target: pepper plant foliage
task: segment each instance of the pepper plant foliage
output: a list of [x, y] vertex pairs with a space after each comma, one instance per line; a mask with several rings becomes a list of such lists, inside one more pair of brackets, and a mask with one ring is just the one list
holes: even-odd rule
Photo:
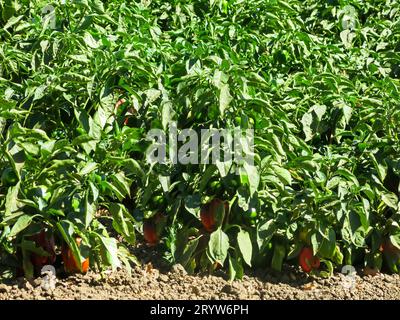
[[[101, 1], [80, 0], [59, 2], [12, 0], [0, 0], [0, 170], [3, 178], [0, 187], [0, 262], [3, 274], [21, 267], [28, 277], [35, 273], [29, 255], [44, 253], [29, 237], [44, 228], [55, 235], [57, 246], [67, 242], [78, 262], [84, 259], [83, 247], [75, 246], [74, 237], [79, 236], [88, 250], [92, 269], [128, 267], [136, 261], [129, 251], [142, 229], [142, 221], [160, 212], [166, 218], [159, 247], [171, 263], [182, 263], [189, 271], [212, 270], [223, 265], [232, 278], [240, 278], [245, 267], [281, 269], [283, 262], [295, 263], [302, 246], [310, 246], [321, 261], [320, 275], [327, 275], [344, 264], [375, 267], [398, 273], [400, 266], [399, 256], [382, 250], [382, 244], [388, 241], [400, 250], [400, 140], [400, 84], [400, 4], [397, 0], [375, 1], [352, 0], [306, 1], [183, 0]], [[220, 162], [213, 164], [148, 163], [144, 154], [149, 145], [146, 135], [152, 128], [166, 129], [173, 120], [179, 129], [233, 128], [254, 129], [255, 166]], [[211, 232], [205, 231], [200, 221], [200, 209], [215, 197], [229, 203], [218, 208], [220, 218]], [[120, 108], [114, 108], [119, 99], [126, 99]]]

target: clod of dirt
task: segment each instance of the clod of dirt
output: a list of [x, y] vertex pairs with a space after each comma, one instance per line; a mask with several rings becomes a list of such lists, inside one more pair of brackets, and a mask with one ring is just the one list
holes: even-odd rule
[[379, 269], [377, 268], [365, 267], [363, 271], [363, 274], [367, 276], [368, 275], [374, 276], [378, 274], [379, 273]]
[[172, 266], [171, 271], [172, 272], [176, 274], [185, 275], [187, 275], [187, 273], [184, 267], [180, 264], [176, 264]]

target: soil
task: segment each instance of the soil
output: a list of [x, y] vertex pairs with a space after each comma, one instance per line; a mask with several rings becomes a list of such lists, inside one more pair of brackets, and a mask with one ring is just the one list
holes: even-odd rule
[[54, 287], [43, 285], [49, 283], [40, 278], [30, 281], [20, 278], [6, 284], [0, 284], [0, 299], [35, 299], [39, 300], [50, 299], [62, 300], [77, 299], [147, 299], [151, 300], [174, 299], [206, 300], [225, 299], [253, 299], [270, 300], [293, 299], [316, 299], [320, 300], [329, 299], [400, 299], [400, 275], [377, 274], [365, 276], [356, 275], [353, 282], [349, 281], [349, 277], [339, 273], [328, 279], [316, 278], [303, 273], [299, 270], [287, 265], [282, 273], [277, 274], [269, 270], [259, 270], [251, 274], [247, 274], [240, 280], [229, 282], [226, 275], [221, 271], [213, 275], [205, 274], [188, 275], [181, 265], [175, 265], [171, 267], [164, 263], [156, 253], [150, 253], [146, 250], [138, 249], [137, 255], [143, 265], [135, 267], [130, 274], [123, 270], [100, 274], [89, 271], [86, 275], [79, 274], [63, 278], [54, 278]]

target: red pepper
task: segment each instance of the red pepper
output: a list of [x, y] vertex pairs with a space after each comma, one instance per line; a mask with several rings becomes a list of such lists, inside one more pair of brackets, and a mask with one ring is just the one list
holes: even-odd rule
[[[119, 99], [115, 105], [115, 109], [118, 110], [119, 107], [127, 101], [123, 98], [122, 98], [120, 99]], [[127, 111], [132, 114], [136, 112], [136, 111], [133, 107], [129, 107]], [[129, 117], [125, 117], [123, 124], [126, 126], [127, 124], [128, 126], [129, 121]]]
[[201, 221], [204, 227], [208, 232], [212, 232], [214, 230], [215, 222], [214, 217], [210, 209], [210, 203], [206, 203], [201, 209], [200, 215]]
[[220, 207], [222, 205], [224, 206], [225, 214], [229, 211], [229, 203], [226, 201], [221, 200], [221, 199], [216, 198], [206, 204], [201, 208], [200, 215], [201, 221], [204, 227], [208, 232], [212, 232], [216, 229], [217, 219], [217, 211]]
[[157, 245], [160, 239], [161, 234], [165, 224], [166, 218], [162, 213], [157, 213], [152, 217], [148, 219], [145, 220], [143, 224], [143, 234], [146, 241], [149, 246], [153, 246]]
[[381, 251], [385, 253], [394, 256], [398, 256], [396, 257], [400, 258], [400, 249], [393, 245], [390, 239], [385, 239], [383, 243], [381, 245]]
[[159, 241], [159, 237], [158, 237], [155, 223], [151, 219], [149, 220], [144, 221], [143, 226], [143, 234], [146, 241], [149, 246], [153, 246], [157, 245], [158, 241]]
[[[64, 243], [62, 247], [62, 252], [61, 252], [63, 263], [64, 261], [64, 268], [67, 273], [74, 273], [81, 272], [81, 271], [77, 262], [74, 257], [71, 249]], [[83, 273], [87, 272], [89, 268], [89, 258], [86, 258], [82, 263], [81, 268]], [[77, 246], [80, 247], [82, 240], [79, 236], [76, 239]]]
[[320, 259], [316, 256], [313, 255], [313, 250], [309, 247], [304, 247], [301, 251], [299, 257], [299, 264], [301, 267], [303, 271], [308, 273], [312, 271], [314, 269], [318, 269], [320, 266]]

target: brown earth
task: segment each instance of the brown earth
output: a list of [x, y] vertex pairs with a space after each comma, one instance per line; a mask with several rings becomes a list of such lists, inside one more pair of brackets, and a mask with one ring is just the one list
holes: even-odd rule
[[338, 274], [329, 279], [311, 279], [299, 278], [293, 273], [284, 275], [281, 279], [266, 275], [264, 277], [244, 276], [243, 280], [230, 283], [219, 276], [203, 275], [188, 276], [178, 264], [169, 272], [163, 273], [147, 264], [147, 266], [135, 268], [130, 276], [125, 271], [119, 271], [101, 276], [91, 272], [85, 275], [76, 275], [57, 281], [54, 290], [43, 290], [40, 279], [30, 282], [20, 279], [13, 284], [0, 284], [0, 299], [64, 299], [148, 299], [152, 300], [173, 299], [262, 299], [267, 300], [278, 299], [400, 299], [400, 275], [389, 275], [379, 274], [375, 276], [357, 277], [354, 289], [346, 289], [343, 285], [344, 275]]
[[133, 268], [131, 276], [124, 270], [112, 272], [107, 272], [102, 275], [92, 272], [85, 275], [76, 275], [61, 279], [55, 279], [55, 289], [42, 288], [43, 282], [41, 278], [29, 282], [20, 278], [8, 284], [0, 284], [0, 299], [136, 299], [148, 299], [152, 300], [171, 299], [261, 299], [270, 300], [277, 299], [400, 299], [400, 275], [378, 274], [374, 276], [356, 276], [354, 284], [349, 290], [347, 277], [339, 273], [328, 279], [316, 278], [311, 277], [292, 267], [288, 267], [279, 275], [271, 271], [261, 270], [244, 276], [243, 280], [231, 282], [227, 281], [226, 275], [222, 272], [212, 275], [204, 274], [188, 275], [180, 265], [176, 265], [171, 268], [165, 264], [154, 262], [159, 260], [156, 255], [146, 255], [142, 258], [143, 252], [139, 252], [138, 257], [144, 265]]

